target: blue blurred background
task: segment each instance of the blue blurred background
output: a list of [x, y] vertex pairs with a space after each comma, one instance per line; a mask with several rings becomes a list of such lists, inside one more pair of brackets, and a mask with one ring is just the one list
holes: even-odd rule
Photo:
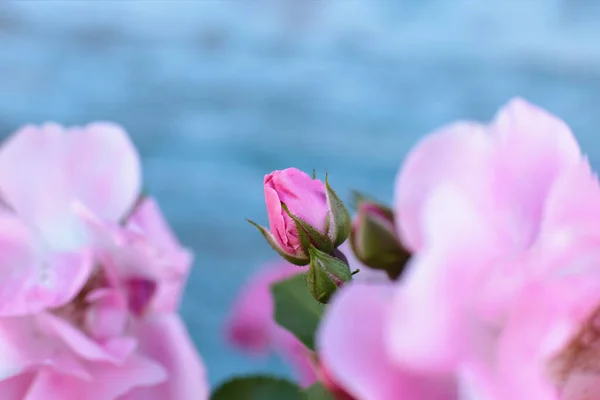
[[97, 119], [118, 121], [130, 132], [143, 157], [146, 189], [155, 194], [183, 243], [195, 249], [197, 257], [182, 312], [208, 367], [213, 385], [235, 373], [265, 370], [287, 375], [288, 368], [274, 357], [258, 361], [244, 357], [224, 344], [221, 333], [225, 316], [241, 284], [264, 262], [275, 256], [244, 218], [249, 217], [266, 223], [261, 178], [271, 170], [294, 166], [308, 170], [329, 171], [333, 187], [346, 196], [353, 187], [391, 201], [393, 177], [404, 155], [420, 136], [441, 125], [459, 118], [490, 119], [497, 108], [516, 94], [537, 103], [560, 115], [572, 126], [594, 165], [599, 159], [600, 98], [600, 3], [584, 0], [328, 0], [69, 1], [0, 1], [0, 132], [5, 136], [26, 122], [56, 121], [65, 124], [83, 124]]

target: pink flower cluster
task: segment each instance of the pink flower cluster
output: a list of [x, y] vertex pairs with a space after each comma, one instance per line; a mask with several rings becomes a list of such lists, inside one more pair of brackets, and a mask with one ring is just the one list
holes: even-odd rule
[[[412, 255], [406, 269], [396, 282], [383, 278], [363, 280], [360, 272], [354, 281], [343, 286], [333, 297], [317, 334], [318, 367], [309, 370], [317, 373], [325, 367], [329, 387], [337, 386], [350, 398], [361, 400], [435, 399], [520, 400], [587, 400], [600, 398], [600, 185], [567, 125], [552, 114], [517, 98], [503, 107], [488, 126], [470, 121], [454, 123], [426, 137], [411, 151], [397, 175], [394, 206], [397, 235]], [[285, 352], [296, 345], [293, 355], [307, 351], [291, 338], [289, 347], [280, 338], [289, 335], [271, 321], [272, 300], [265, 291], [254, 299], [255, 308], [237, 308], [230, 328], [236, 343], [261, 349], [273, 342]], [[303, 365], [302, 383], [308, 385], [317, 378]], [[275, 272], [271, 280], [282, 278]]]
[[141, 176], [139, 157], [127, 135], [120, 127], [106, 123], [95, 123], [82, 128], [66, 128], [53, 124], [23, 127], [0, 146], [0, 262], [0, 397], [4, 400], [82, 399], [97, 400], [208, 399], [208, 387], [203, 365], [177, 312], [180, 297], [192, 260], [191, 254], [179, 244], [161, 214], [155, 201], [140, 194]]

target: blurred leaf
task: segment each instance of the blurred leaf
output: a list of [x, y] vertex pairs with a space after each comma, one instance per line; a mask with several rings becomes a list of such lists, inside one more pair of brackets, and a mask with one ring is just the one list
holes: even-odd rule
[[303, 395], [299, 387], [293, 383], [283, 379], [267, 376], [258, 376], [237, 377], [227, 381], [217, 388], [211, 395], [211, 400], [303, 400]]
[[332, 394], [320, 383], [315, 383], [304, 391], [305, 400], [335, 400]]
[[316, 301], [310, 293], [304, 279], [304, 274], [300, 274], [279, 282], [271, 286], [271, 290], [274, 300], [275, 307], [274, 318], [278, 324], [292, 333], [309, 349], [314, 350], [314, 336], [319, 323], [324, 311], [324, 306]]

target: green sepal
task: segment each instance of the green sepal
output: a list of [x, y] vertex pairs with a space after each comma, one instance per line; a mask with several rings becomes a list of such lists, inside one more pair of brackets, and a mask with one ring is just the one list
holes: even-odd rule
[[334, 276], [340, 281], [345, 282], [352, 280], [352, 274], [348, 265], [339, 259], [328, 254], [312, 246], [309, 250], [310, 265], [317, 267]]
[[351, 219], [348, 210], [332, 188], [331, 187], [328, 182], [328, 176], [326, 173], [325, 183], [327, 202], [332, 218], [332, 228], [331, 237], [333, 238], [334, 248], [336, 248], [342, 244], [349, 236], [351, 229]]
[[313, 247], [309, 248], [310, 267], [306, 275], [306, 283], [310, 292], [317, 301], [323, 304], [327, 304], [331, 297], [343, 283], [352, 280], [352, 274], [348, 265], [336, 258]]
[[[266, 228], [259, 225], [253, 221], [247, 219], [247, 221], [257, 228], [261, 233], [267, 241], [272, 248], [282, 257], [289, 262], [295, 265], [302, 266], [307, 265], [310, 261], [308, 257], [299, 257], [293, 256], [287, 253], [282, 249], [272, 233]], [[305, 254], [309, 254], [306, 251]]]
[[303, 251], [307, 254], [311, 244], [325, 251], [330, 252], [335, 248], [333, 243], [326, 233], [322, 233], [307, 222], [300, 218], [292, 214], [284, 203], [281, 203], [282, 208], [294, 222], [296, 226]]
[[292, 277], [273, 284], [270, 289], [274, 300], [274, 319], [279, 325], [289, 331], [309, 349], [315, 350], [314, 338], [317, 328], [324, 312], [324, 306], [316, 301], [311, 295], [307, 289], [303, 273]]
[[[298, 385], [287, 380], [270, 376], [262, 375], [251, 375], [253, 376], [235, 377], [226, 381], [217, 387], [211, 395], [210, 400], [307, 400], [306, 395]], [[320, 399], [319, 397], [314, 397], [315, 400]]]
[[309, 291], [315, 300], [322, 304], [327, 304], [332, 295], [337, 291], [338, 287], [334, 281], [326, 271], [314, 266], [311, 261], [311, 265], [305, 276], [305, 281]]

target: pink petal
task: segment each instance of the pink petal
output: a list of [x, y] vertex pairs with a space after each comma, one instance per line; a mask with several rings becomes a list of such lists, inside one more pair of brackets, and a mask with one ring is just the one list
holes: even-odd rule
[[307, 269], [298, 267], [283, 261], [279, 261], [269, 265], [250, 280], [242, 290], [235, 302], [227, 328], [227, 337], [231, 343], [247, 351], [258, 353], [267, 352], [272, 345], [278, 327], [273, 318], [273, 302], [270, 290], [270, 285], [275, 282], [303, 272]]
[[277, 326], [273, 338], [273, 346], [275, 350], [292, 368], [298, 384], [302, 387], [308, 387], [315, 383], [317, 379], [314, 362], [312, 358], [314, 354], [306, 348], [306, 346], [287, 330]]
[[325, 233], [325, 224], [328, 211], [324, 184], [319, 180], [314, 179], [306, 173], [295, 168], [289, 168], [281, 171], [275, 171], [267, 175], [264, 180], [265, 188], [265, 195], [267, 187], [272, 188], [277, 194], [279, 201], [285, 203], [289, 210], [295, 215], [307, 222], [321, 232]]
[[584, 160], [563, 173], [556, 181], [548, 198], [545, 210], [542, 232], [543, 236], [542, 240], [546, 241], [547, 245], [554, 247], [568, 245], [571, 240], [580, 235], [596, 235], [598, 225], [596, 221], [600, 219], [600, 185], [588, 162]]
[[499, 223], [518, 246], [525, 247], [530, 246], [536, 238], [540, 228], [540, 224], [545, 202], [556, 180], [562, 173], [583, 160], [575, 138], [565, 123], [556, 117], [539, 108], [519, 99], [515, 99], [500, 110], [490, 126], [490, 135], [493, 140], [495, 169], [494, 174], [490, 177], [493, 182], [493, 200], [488, 212], [494, 212]]
[[179, 242], [168, 223], [165, 219], [158, 205], [154, 199], [149, 197], [144, 197], [135, 207], [130, 217], [127, 219], [126, 226], [130, 229], [136, 230], [140, 232], [150, 241], [156, 244], [166, 250], [173, 251], [178, 251], [182, 248]]
[[144, 357], [134, 354], [122, 365], [117, 367], [113, 365], [104, 363], [92, 363], [88, 367], [93, 378], [89, 380], [78, 379], [73, 377], [56, 373], [50, 370], [44, 370], [40, 371], [31, 386], [24, 400], [45, 400], [50, 399], [73, 400], [103, 400], [120, 398], [135, 388], [159, 385], [167, 379], [167, 371], [157, 363]]
[[14, 216], [9, 214], [0, 214], [0, 229], [3, 233], [0, 237], [0, 293], [0, 316], [12, 316], [36, 313], [45, 309], [59, 307], [70, 301], [84, 285], [90, 273], [92, 266], [91, 256], [86, 250], [79, 253], [64, 253], [46, 254], [37, 239], [25, 224]]
[[386, 338], [395, 359], [420, 369], [445, 371], [454, 369], [473, 346], [483, 340], [473, 326], [476, 321], [472, 315], [481, 284], [495, 259], [504, 252], [507, 246], [497, 235], [487, 217], [477, 212], [460, 192], [450, 187], [442, 187], [433, 193], [425, 208], [424, 235], [427, 244], [420, 253], [414, 256], [393, 299], [393, 310]]
[[[89, 378], [88, 374], [81, 364], [66, 351], [62, 344], [51, 336], [45, 334], [34, 317], [14, 317], [0, 319], [0, 350], [2, 357], [0, 364], [0, 381], [31, 370], [39, 366], [46, 366], [63, 373], [84, 378]], [[0, 391], [0, 399], [2, 394]]]
[[69, 174], [71, 195], [80, 201], [101, 218], [111, 221], [117, 221], [126, 215], [134, 204], [139, 194], [141, 187], [141, 168], [139, 156], [132, 142], [123, 128], [115, 124], [103, 122], [96, 122], [81, 128], [70, 128], [67, 136], [69, 143], [69, 150], [64, 166]]
[[403, 244], [409, 249], [413, 251], [419, 250], [424, 244], [422, 228], [422, 211], [425, 200], [437, 186], [446, 183], [454, 183], [469, 190], [479, 190], [486, 185], [486, 167], [489, 163], [490, 146], [483, 126], [472, 122], [459, 122], [439, 130], [423, 139], [408, 155], [396, 178], [395, 197], [395, 211], [398, 215], [397, 222], [397, 228]]
[[68, 322], [61, 318], [48, 313], [43, 313], [36, 316], [43, 330], [62, 340], [66, 347], [70, 349], [79, 356], [85, 359], [93, 361], [101, 361], [106, 363], [119, 364], [123, 363], [135, 347], [135, 341], [131, 338], [125, 336], [112, 338], [107, 341], [103, 345], [89, 337], [82, 331]]
[[366, 285], [356, 284], [344, 288], [334, 299], [329, 308], [318, 333], [318, 352], [337, 384], [353, 396], [360, 399], [381, 400], [412, 399], [432, 399], [449, 400], [457, 398], [456, 386], [452, 379], [444, 377], [419, 375], [396, 364], [391, 360], [384, 345], [384, 328], [387, 309], [391, 299], [392, 286], [382, 285]]
[[137, 400], [190, 399], [207, 400], [209, 396], [209, 388], [205, 368], [195, 347], [188, 334], [185, 326], [176, 314], [151, 317], [139, 322], [135, 329], [140, 342], [140, 350], [147, 356], [160, 363], [169, 374], [167, 381], [157, 386], [134, 390], [126, 396], [122, 400]]
[[30, 386], [35, 374], [31, 373], [26, 373], [11, 378], [0, 381], [0, 397], [4, 400], [21, 400], [26, 398], [26, 394]]
[[78, 199], [101, 218], [116, 221], [122, 217], [134, 203], [138, 195], [141, 183], [139, 157], [123, 129], [111, 124], [97, 123], [83, 128], [73, 128], [68, 131], [56, 124], [47, 124], [40, 127], [26, 126], [6, 141], [0, 151], [0, 190], [11, 207], [22, 217], [33, 224], [50, 240], [58, 229], [73, 229], [71, 204]]

